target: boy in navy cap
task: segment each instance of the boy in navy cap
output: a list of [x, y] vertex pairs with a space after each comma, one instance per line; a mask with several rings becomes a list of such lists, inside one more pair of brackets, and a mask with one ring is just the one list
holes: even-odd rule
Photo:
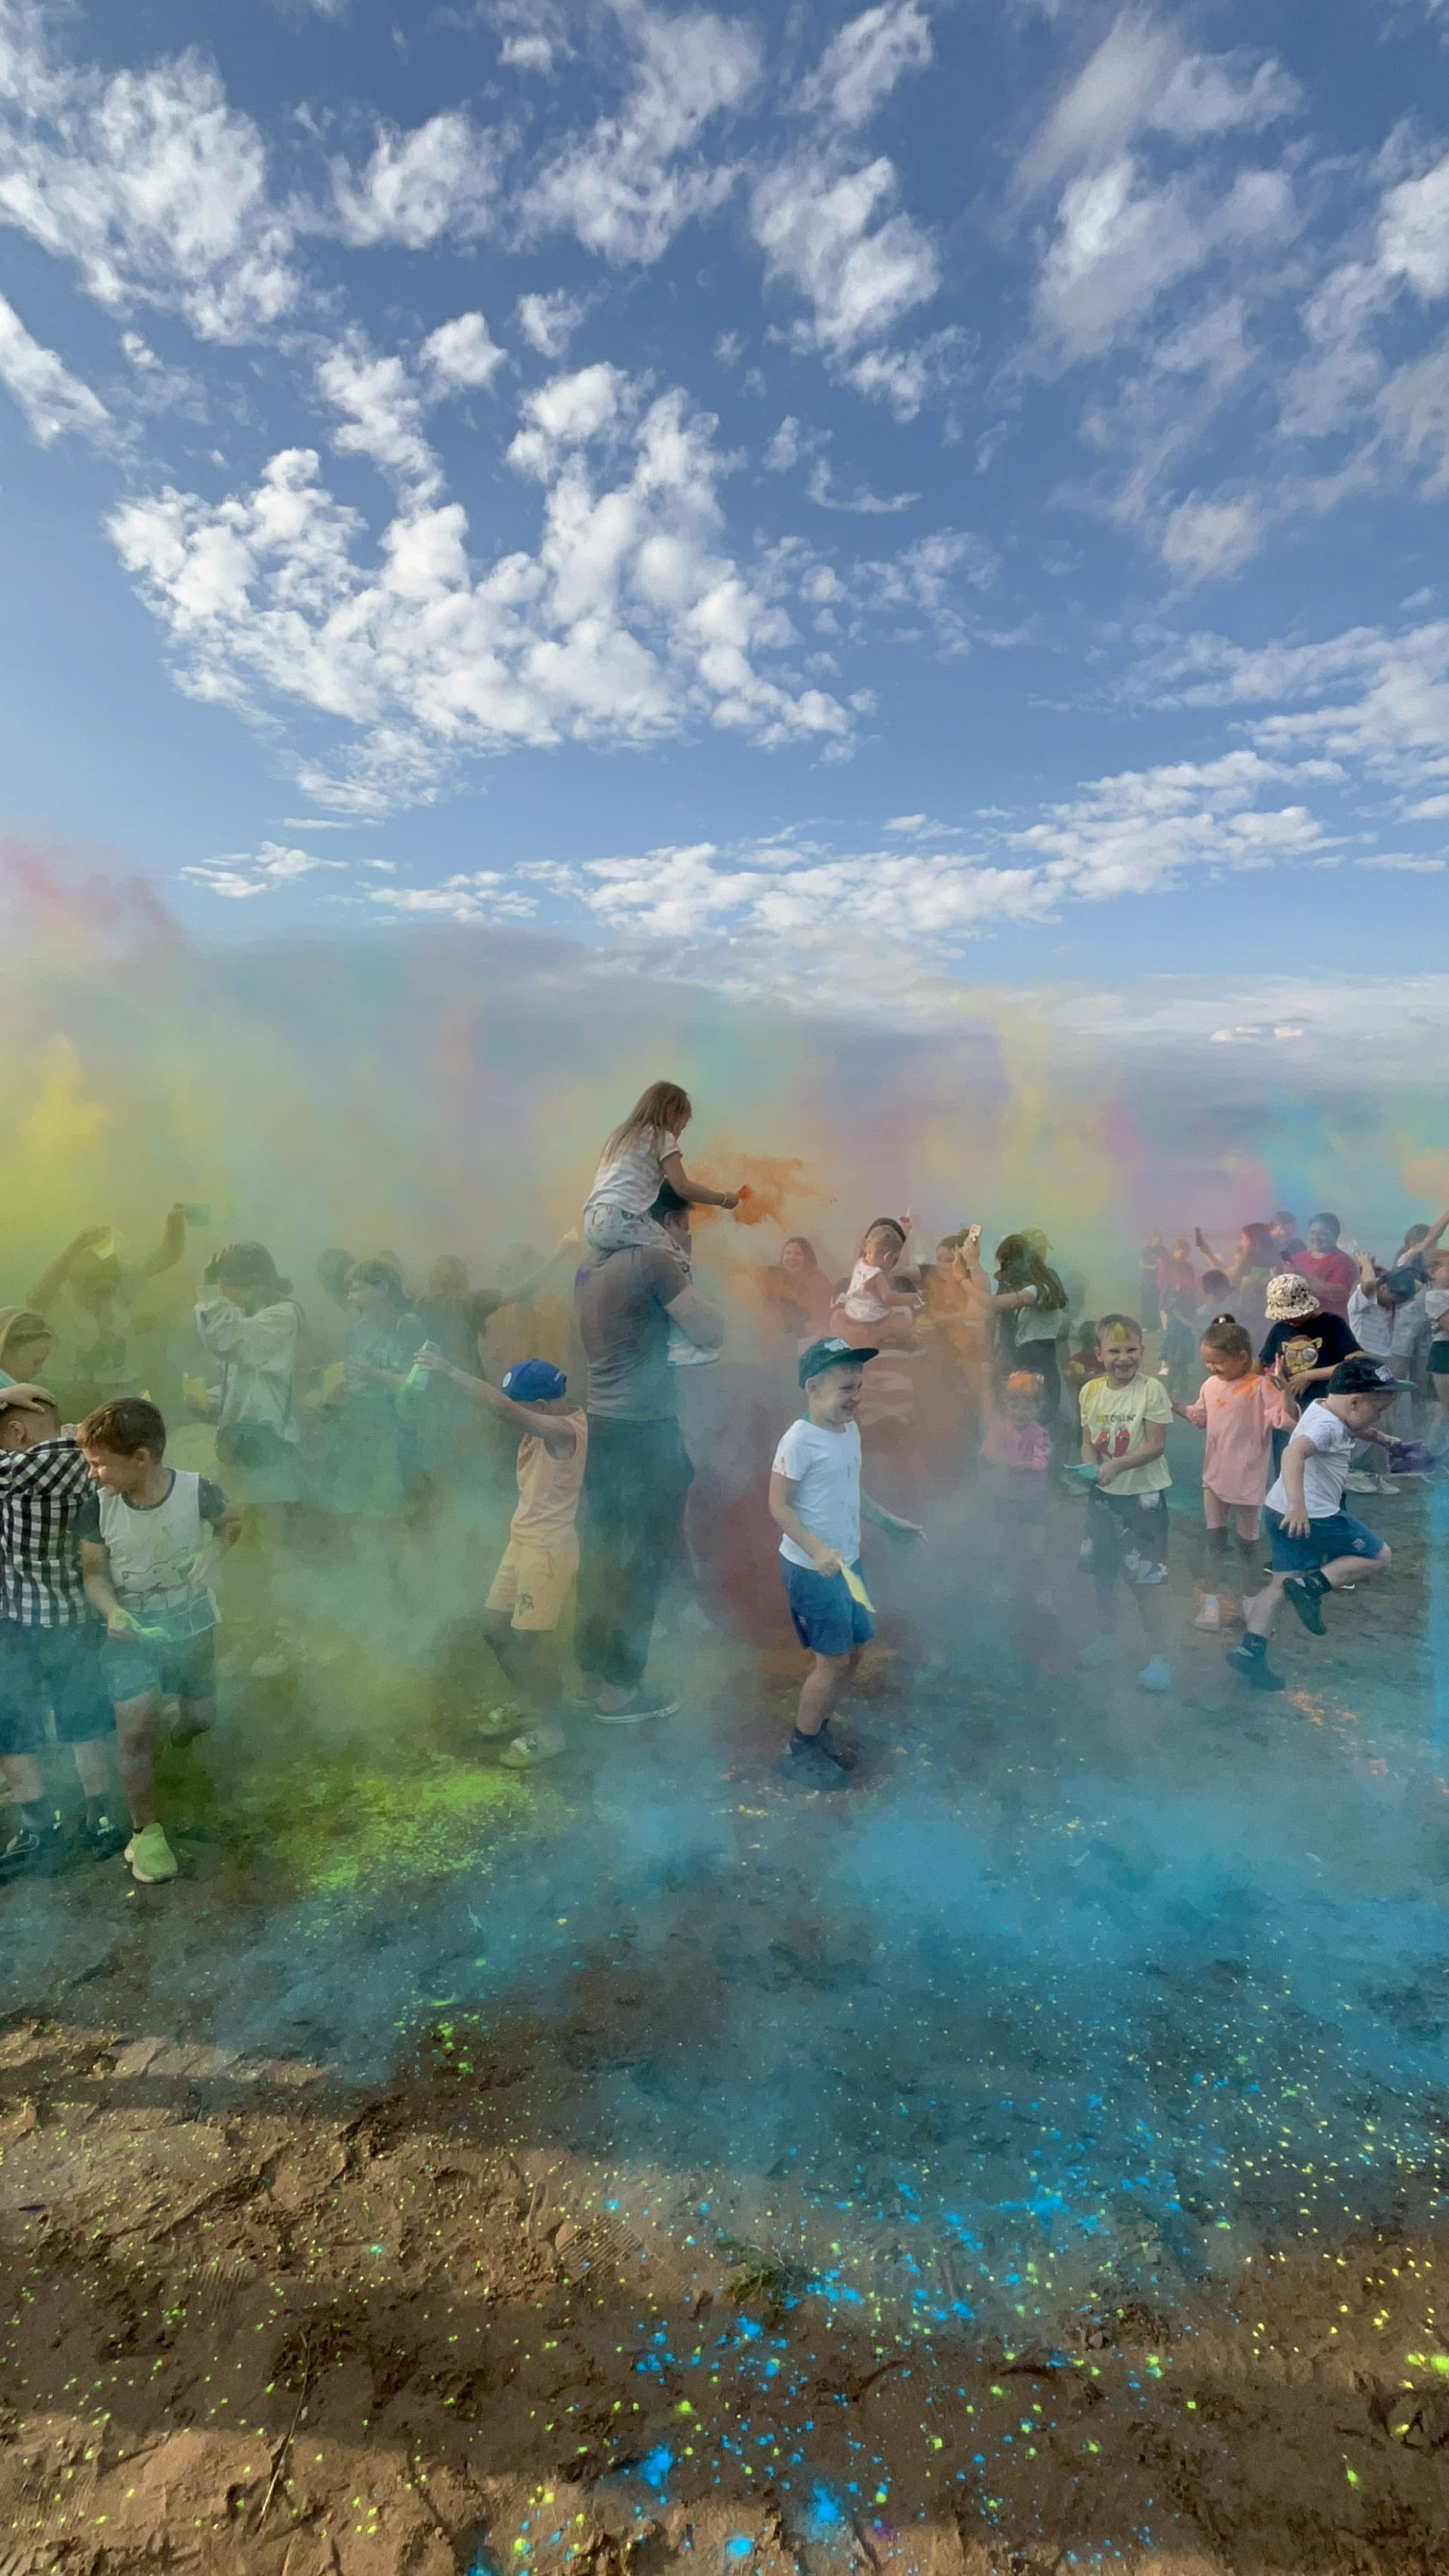
[[861, 1492], [861, 1441], [857, 1420], [866, 1364], [879, 1354], [832, 1336], [809, 1345], [798, 1364], [807, 1410], [784, 1434], [775, 1455], [770, 1487], [770, 1514], [781, 1531], [782, 1572], [795, 1631], [813, 1659], [801, 1691], [795, 1729], [777, 1768], [792, 1785], [830, 1790], [844, 1787], [852, 1762], [831, 1739], [831, 1713], [837, 1694], [854, 1673], [874, 1629], [859, 1572], [861, 1516], [898, 1535], [918, 1539], [923, 1532], [873, 1502]]
[[[566, 1375], [547, 1360], [527, 1359], [508, 1370], [499, 1389], [451, 1364], [435, 1344], [423, 1345], [416, 1364], [434, 1374], [447, 1376], [465, 1395], [521, 1437], [517, 1454], [518, 1504], [511, 1525], [509, 1542], [489, 1590], [482, 1621], [483, 1634], [537, 1722], [509, 1742], [500, 1759], [511, 1768], [528, 1769], [565, 1751], [566, 1737], [557, 1717], [561, 1678], [553, 1641], [574, 1583], [580, 1558], [576, 1522], [588, 1443], [588, 1422], [582, 1409], [568, 1403]], [[494, 1731], [517, 1722], [509, 1715]]]
[[1283, 1680], [1267, 1664], [1267, 1642], [1282, 1599], [1287, 1597], [1303, 1625], [1313, 1634], [1324, 1635], [1323, 1597], [1388, 1569], [1391, 1552], [1380, 1537], [1342, 1507], [1355, 1445], [1363, 1441], [1391, 1453], [1405, 1446], [1378, 1427], [1403, 1389], [1390, 1368], [1361, 1352], [1336, 1365], [1321, 1398], [1305, 1408], [1283, 1456], [1281, 1473], [1266, 1497], [1264, 1520], [1270, 1543], [1272, 1572], [1268, 1587], [1245, 1605], [1245, 1635], [1226, 1657], [1250, 1686], [1269, 1693], [1284, 1689]]

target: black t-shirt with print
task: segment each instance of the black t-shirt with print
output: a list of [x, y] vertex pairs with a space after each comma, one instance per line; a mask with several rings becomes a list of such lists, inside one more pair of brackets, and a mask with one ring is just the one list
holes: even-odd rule
[[1281, 1352], [1290, 1382], [1304, 1372], [1338, 1365], [1340, 1361], [1356, 1352], [1359, 1347], [1345, 1319], [1326, 1311], [1273, 1323], [1259, 1353], [1263, 1367], [1271, 1371]]

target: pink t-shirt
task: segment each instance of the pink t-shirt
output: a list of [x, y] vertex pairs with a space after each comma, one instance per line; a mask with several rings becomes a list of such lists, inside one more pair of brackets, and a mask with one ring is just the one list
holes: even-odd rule
[[1036, 1422], [1017, 1427], [1005, 1421], [996, 1421], [989, 1426], [982, 1442], [982, 1457], [989, 1465], [1022, 1473], [1047, 1472], [1051, 1463], [1051, 1443], [1045, 1427]]
[[1322, 1310], [1346, 1318], [1348, 1295], [1359, 1283], [1359, 1264], [1344, 1252], [1336, 1249], [1327, 1253], [1303, 1252], [1295, 1256], [1290, 1266], [1313, 1284], [1320, 1297]]
[[1207, 1432], [1202, 1484], [1227, 1505], [1260, 1506], [1266, 1493], [1271, 1452], [1270, 1431], [1289, 1428], [1294, 1418], [1273, 1382], [1259, 1370], [1247, 1376], [1230, 1382], [1214, 1375], [1207, 1378], [1195, 1403], [1182, 1408], [1185, 1417]]

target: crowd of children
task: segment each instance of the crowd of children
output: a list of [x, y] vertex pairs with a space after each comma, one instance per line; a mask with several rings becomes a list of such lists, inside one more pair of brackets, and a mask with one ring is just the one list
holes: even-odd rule
[[[1175, 1418], [1203, 1433], [1199, 1631], [1241, 1629], [1226, 1662], [1249, 1689], [1281, 1690], [1268, 1645], [1283, 1600], [1319, 1635], [1327, 1597], [1387, 1568], [1390, 1551], [1344, 1502], [1449, 1461], [1449, 1219], [1413, 1228], [1388, 1264], [1345, 1244], [1335, 1215], [1248, 1225], [1222, 1257], [1203, 1235], [1153, 1238], [1143, 1254], [1141, 1312], [1081, 1317], [1082, 1287], [1038, 1230], [1007, 1232], [987, 1268], [975, 1224], [915, 1255], [911, 1215], [876, 1217], [840, 1278], [796, 1235], [766, 1271], [734, 1272], [728, 1320], [696, 1284], [691, 1226], [697, 1212], [739, 1210], [746, 1191], [710, 1188], [687, 1173], [680, 1145], [693, 1108], [677, 1083], [655, 1084], [607, 1139], [575, 1233], [552, 1256], [574, 1261], [572, 1331], [490, 1375], [489, 1325], [509, 1303], [528, 1316], [553, 1264], [500, 1291], [473, 1291], [461, 1258], [442, 1256], [415, 1295], [395, 1254], [322, 1253], [312, 1313], [261, 1242], [237, 1240], [211, 1255], [190, 1290], [190, 1343], [208, 1365], [194, 1376], [147, 1306], [211, 1211], [178, 1203], [152, 1256], [128, 1271], [111, 1228], [87, 1228], [0, 1321], [0, 1764], [12, 1797], [0, 1835], [0, 1876], [88, 1850], [157, 1885], [178, 1867], [155, 1801], [158, 1746], [201, 1739], [216, 1720], [218, 1569], [245, 1529], [256, 1565], [284, 1573], [324, 1544], [366, 1557], [367, 1531], [417, 1520], [491, 1427], [516, 1444], [517, 1500], [502, 1561], [478, 1567], [474, 1620], [510, 1696], [484, 1723], [506, 1765], [526, 1770], [567, 1750], [570, 1710], [634, 1728], [677, 1707], [647, 1682], [654, 1619], [667, 1583], [700, 1580], [686, 1518], [697, 1466], [680, 1419], [681, 1394], [734, 1337], [785, 1403], [785, 1367], [800, 1396], [750, 1510], [777, 1529], [784, 1613], [809, 1659], [780, 1775], [802, 1790], [844, 1788], [854, 1759], [832, 1730], [838, 1703], [874, 1633], [861, 1521], [911, 1547], [921, 1526], [862, 1489], [863, 1462], [895, 1492], [919, 1486], [979, 1505], [985, 1542], [970, 1549], [970, 1570], [1044, 1615], [1066, 1609], [1050, 1515], [1085, 1508], [1074, 1551], [1093, 1609], [1080, 1663], [1107, 1670], [1120, 1656], [1119, 1593], [1134, 1601], [1143, 1691], [1174, 1690], [1168, 1439]], [[168, 1413], [211, 1426], [204, 1467], [168, 1462]], [[265, 1680], [285, 1669], [285, 1643], [263, 1632], [249, 1672]], [[61, 1830], [58, 1747], [74, 1768], [80, 1816]], [[571, 1690], [563, 1649], [576, 1591]]]

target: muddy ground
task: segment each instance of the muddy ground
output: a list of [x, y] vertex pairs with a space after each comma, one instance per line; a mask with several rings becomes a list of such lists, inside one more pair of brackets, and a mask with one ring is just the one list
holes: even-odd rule
[[[1387, 1497], [1378, 1516], [1400, 1558], [1392, 1590], [1336, 1607], [1331, 1639], [1283, 1638], [1284, 1702], [1245, 1702], [1178, 1593], [1180, 1690], [1169, 1704], [1073, 1671], [1073, 1624], [937, 1617], [933, 1669], [906, 1625], [873, 1661], [852, 1716], [862, 1767], [848, 1799], [792, 1802], [772, 1777], [794, 1662], [679, 1631], [663, 1654], [688, 1685], [685, 1715], [646, 1743], [578, 1723], [570, 1759], [529, 1782], [502, 1775], [476, 1741], [476, 1675], [441, 1675], [424, 1708], [324, 1646], [297, 1685], [232, 1688], [223, 1738], [168, 1767], [183, 1877], [143, 1891], [114, 1862], [4, 1889], [0, 2200], [8, 2294], [0, 2353], [0, 2571], [9, 2576], [187, 2569], [247, 2576], [708, 2568], [1041, 2571], [1124, 2563], [1167, 2571], [1442, 2571], [1449, 2563], [1449, 2338], [1436, 2287], [1449, 2258], [1449, 1806], [1441, 1779], [1437, 1499]], [[1056, 1507], [1063, 1563], [1077, 1536], [1067, 1501]]]

